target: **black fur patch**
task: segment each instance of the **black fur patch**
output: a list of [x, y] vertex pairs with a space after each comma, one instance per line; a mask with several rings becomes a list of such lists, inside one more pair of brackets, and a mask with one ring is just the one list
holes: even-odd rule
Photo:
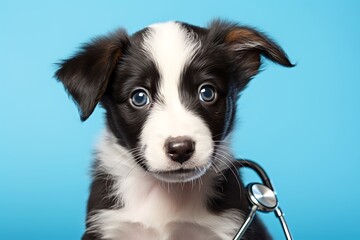
[[[114, 73], [113, 77], [101, 102], [106, 111], [106, 117], [108, 126], [112, 132], [117, 138], [120, 145], [132, 150], [139, 147], [139, 139], [142, 128], [147, 118], [151, 106], [146, 108], [135, 108], [131, 105], [130, 100], [131, 93], [137, 88], [141, 87], [148, 90], [151, 95], [151, 100], [156, 100], [158, 85], [160, 74], [155, 64], [142, 50], [141, 46], [144, 35], [149, 30], [145, 29], [137, 33], [129, 39], [129, 45], [123, 57], [118, 63]], [[134, 155], [137, 161], [143, 168], [147, 169], [145, 161], [136, 154], [140, 151], [135, 151]]]
[[[228, 134], [232, 128], [235, 113], [238, 91], [235, 91], [236, 83], [232, 69], [232, 61], [224, 44], [220, 44], [216, 38], [210, 34], [211, 32], [206, 29], [192, 26], [187, 24], [183, 25], [192, 33], [197, 35], [197, 39], [201, 42], [201, 47], [190, 64], [187, 65], [182, 74], [180, 87], [179, 91], [181, 95], [180, 97], [183, 104], [188, 110], [196, 112], [207, 124], [215, 141], [223, 140]], [[211, 104], [205, 104], [200, 101], [198, 92], [199, 88], [202, 84], [209, 84], [213, 86], [217, 93], [217, 100]]]
[[[100, 170], [99, 166], [99, 162], [100, 161], [96, 160], [93, 167], [94, 171], [92, 175], [93, 180], [90, 189], [90, 195], [88, 199], [87, 206], [87, 216], [86, 218], [87, 220], [86, 226], [87, 230], [90, 226], [89, 220], [92, 216], [97, 210], [106, 209], [111, 209], [115, 207], [122, 207], [117, 205], [117, 200], [112, 194], [114, 182], [113, 176]], [[85, 232], [81, 240], [100, 239], [100, 237], [97, 233], [91, 232]]]

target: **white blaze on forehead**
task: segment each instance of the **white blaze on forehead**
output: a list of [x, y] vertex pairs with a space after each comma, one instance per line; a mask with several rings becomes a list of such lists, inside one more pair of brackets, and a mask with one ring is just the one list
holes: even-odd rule
[[161, 99], [161, 103], [155, 101], [150, 111], [149, 116], [143, 127], [141, 135], [141, 145], [146, 146], [144, 155], [150, 170], [170, 170], [178, 167], [175, 163], [167, 158], [164, 147], [165, 141], [170, 137], [187, 136], [195, 141], [195, 151], [191, 161], [186, 162], [187, 167], [191, 168], [203, 166], [207, 164], [212, 153], [212, 142], [211, 133], [204, 120], [195, 113], [187, 109], [181, 104], [179, 90], [181, 75], [185, 67], [190, 63], [200, 46], [199, 40], [194, 37], [194, 33], [190, 33], [178, 23], [174, 22], [168, 22], [149, 26], [149, 31], [144, 39], [143, 48], [148, 55], [156, 64], [160, 74], [158, 94]]
[[172, 22], [167, 22], [165, 23], [160, 23], [149, 26], [150, 31], [144, 40], [143, 47], [157, 65], [161, 76], [159, 93], [165, 102], [165, 104], [175, 110], [179, 108], [180, 103], [179, 98], [178, 89], [182, 72], [184, 68], [192, 59], [200, 46], [200, 41], [196, 40], [194, 33], [189, 33], [180, 23]]

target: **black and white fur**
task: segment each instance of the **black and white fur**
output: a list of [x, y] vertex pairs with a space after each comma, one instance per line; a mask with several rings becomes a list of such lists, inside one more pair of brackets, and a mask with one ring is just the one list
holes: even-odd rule
[[[292, 66], [283, 50], [266, 36], [253, 29], [222, 21], [214, 21], [206, 29], [179, 22], [166, 22], [152, 25], [130, 36], [123, 29], [99, 38], [87, 44], [74, 56], [62, 62], [56, 75], [78, 106], [83, 122], [89, 117], [99, 102], [106, 111], [106, 128], [96, 151], [91, 189], [87, 212], [87, 228], [82, 240], [99, 239], [137, 239], [170, 240], [201, 239], [213, 240], [232, 239], [243, 222], [249, 207], [244, 188], [236, 169], [231, 167], [232, 156], [228, 146], [229, 136], [234, 125], [236, 104], [239, 94], [259, 69], [261, 55], [284, 66]], [[174, 160], [168, 142], [179, 140], [184, 145], [183, 139], [191, 143], [192, 149], [188, 157]], [[246, 235], [246, 239], [271, 239], [259, 220], [255, 219]], [[214, 93], [210, 101], [205, 101], [200, 97], [203, 89]], [[148, 95], [147, 102], [142, 106], [134, 105], [133, 97], [142, 99]], [[133, 95], [140, 90], [140, 95]]]

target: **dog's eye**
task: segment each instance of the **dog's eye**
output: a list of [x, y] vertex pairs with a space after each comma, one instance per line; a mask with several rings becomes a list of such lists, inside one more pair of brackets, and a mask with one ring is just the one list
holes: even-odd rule
[[150, 103], [150, 99], [146, 90], [142, 89], [138, 89], [134, 91], [131, 96], [131, 99], [130, 99], [133, 106], [138, 107], [144, 107], [144, 106], [149, 104]]
[[200, 87], [199, 94], [199, 99], [203, 102], [210, 103], [215, 101], [216, 97], [216, 92], [213, 86], [211, 85], [203, 85]]

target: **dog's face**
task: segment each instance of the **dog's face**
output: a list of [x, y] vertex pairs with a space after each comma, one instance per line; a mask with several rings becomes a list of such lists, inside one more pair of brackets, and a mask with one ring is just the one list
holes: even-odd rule
[[120, 30], [106, 37], [99, 38], [84, 46], [81, 52], [62, 63], [56, 75], [79, 106], [82, 120], [87, 120], [99, 101], [106, 110], [108, 128], [118, 140], [118, 144], [129, 150], [137, 164], [161, 180], [169, 182], [187, 182], [202, 176], [211, 165], [217, 160], [216, 153], [223, 151], [219, 146], [230, 132], [233, 125], [238, 94], [259, 70], [261, 54], [270, 59], [285, 66], [292, 66], [280, 47], [255, 30], [227, 23], [216, 21], [207, 28], [201, 28], [178, 22], [170, 22], [152, 25], [130, 36]]

